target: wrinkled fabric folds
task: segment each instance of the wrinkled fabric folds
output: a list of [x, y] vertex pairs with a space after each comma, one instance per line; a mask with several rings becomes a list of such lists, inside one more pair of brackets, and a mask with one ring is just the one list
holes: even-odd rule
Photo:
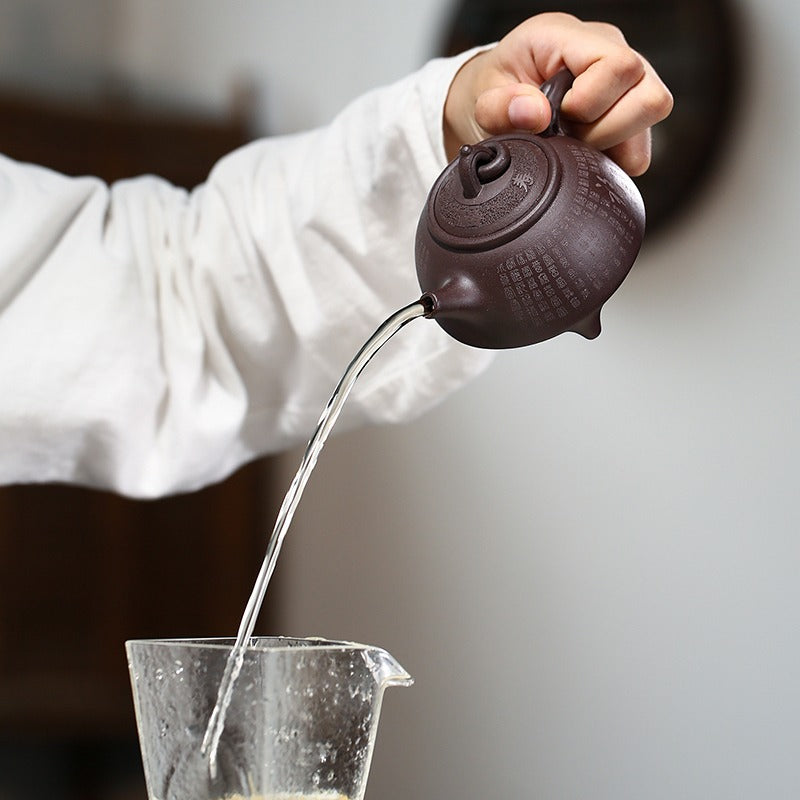
[[[0, 159], [0, 482], [66, 482], [108, 488], [130, 496], [147, 497], [192, 490], [225, 477], [244, 462], [306, 440], [342, 372], [365, 340], [391, 313], [419, 297], [413, 262], [414, 231], [430, 187], [445, 165], [440, 119], [447, 88], [464, 57], [434, 60], [410, 77], [357, 99], [326, 127], [297, 135], [260, 139], [221, 159], [201, 186], [188, 193], [150, 175], [107, 185], [94, 178], [68, 178], [44, 168]], [[348, 402], [339, 427], [408, 420], [430, 408], [485, 367], [489, 354], [457, 344], [432, 322], [421, 318], [406, 326], [363, 373]]]

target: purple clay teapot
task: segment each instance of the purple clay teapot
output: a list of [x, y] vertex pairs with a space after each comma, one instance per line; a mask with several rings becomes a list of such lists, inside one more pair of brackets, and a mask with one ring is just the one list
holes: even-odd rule
[[644, 206], [639, 192], [628, 175], [603, 153], [563, 133], [559, 118], [561, 101], [575, 78], [565, 69], [541, 86], [553, 109], [551, 124], [543, 134], [512, 133], [489, 138], [476, 145], [465, 145], [433, 185], [417, 229], [415, 253], [417, 273], [428, 315], [458, 341], [481, 348], [510, 348], [536, 343], [570, 330], [590, 339], [600, 334], [600, 309], [630, 272], [644, 235]]

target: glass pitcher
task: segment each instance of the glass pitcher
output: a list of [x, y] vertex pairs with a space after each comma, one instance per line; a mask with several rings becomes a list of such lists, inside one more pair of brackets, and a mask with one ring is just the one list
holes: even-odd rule
[[218, 746], [215, 770], [209, 770], [209, 760], [200, 749], [233, 643], [232, 639], [128, 641], [126, 647], [149, 800], [221, 800], [225, 798], [345, 798], [363, 800], [384, 688], [391, 685], [410, 685], [412, 679], [390, 654], [380, 648], [333, 640], [272, 637], [251, 639], [225, 718], [225, 727]]

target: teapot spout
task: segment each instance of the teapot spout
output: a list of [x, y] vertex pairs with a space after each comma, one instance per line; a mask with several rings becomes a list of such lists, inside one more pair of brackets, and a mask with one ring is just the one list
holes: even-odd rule
[[452, 318], [466, 317], [470, 319], [474, 313], [482, 308], [482, 293], [472, 276], [462, 272], [448, 276], [437, 286], [434, 282], [435, 288], [428, 288], [421, 297], [420, 301], [426, 308], [426, 317], [431, 318], [447, 317]]

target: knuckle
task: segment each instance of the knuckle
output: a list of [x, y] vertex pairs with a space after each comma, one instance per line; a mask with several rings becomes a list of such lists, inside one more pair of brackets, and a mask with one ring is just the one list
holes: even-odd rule
[[596, 31], [601, 35], [619, 44], [626, 44], [626, 39], [621, 29], [615, 25], [607, 22], [599, 21], [594, 24]]
[[648, 99], [645, 103], [645, 107], [650, 114], [654, 122], [661, 121], [670, 115], [674, 105], [674, 100], [672, 94], [663, 84], [658, 91], [651, 92]]
[[539, 23], [543, 22], [561, 26], [566, 25], [573, 25], [576, 23], [581, 23], [579, 19], [573, 15], [562, 11], [552, 11], [548, 12], [542, 12], [531, 19], [539, 22]]
[[651, 161], [651, 156], [649, 151], [640, 151], [628, 155], [626, 162], [624, 166], [629, 175], [636, 177], [643, 175], [649, 168]]
[[641, 118], [644, 124], [653, 125], [665, 119], [671, 113], [674, 103], [672, 95], [666, 87], [662, 84], [655, 86], [642, 87], [642, 91], [638, 93], [637, 101], [639, 105]]
[[536, 35], [537, 32], [543, 29], [550, 29], [554, 31], [559, 29], [572, 28], [581, 24], [580, 20], [576, 17], [568, 13], [559, 11], [545, 11], [528, 18], [515, 29], [525, 35]]
[[620, 83], [624, 84], [633, 85], [638, 82], [644, 77], [646, 69], [644, 60], [640, 55], [633, 50], [627, 47], [620, 47], [610, 60], [610, 66], [615, 76]]

